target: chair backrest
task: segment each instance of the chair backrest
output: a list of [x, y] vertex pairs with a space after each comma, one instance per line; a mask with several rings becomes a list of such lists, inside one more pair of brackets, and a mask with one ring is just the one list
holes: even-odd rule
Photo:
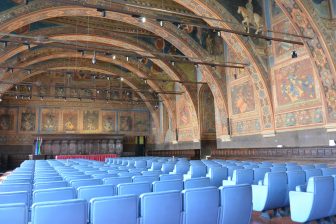
[[151, 183], [145, 182], [140, 182], [138, 183], [125, 183], [117, 185], [117, 191], [118, 195], [124, 195], [129, 194], [134, 195], [138, 195], [138, 196], [143, 193], [150, 192], [151, 192]]
[[288, 192], [287, 176], [286, 172], [270, 172], [265, 174], [264, 183], [264, 185], [268, 186], [268, 191], [266, 203], [265, 208], [271, 208], [269, 209], [285, 207], [286, 202], [286, 196]]
[[319, 163], [321, 164], [314, 164], [314, 167], [317, 168], [328, 168], [328, 165], [324, 163]]
[[9, 184], [22, 183], [27, 183], [31, 184], [32, 183], [32, 179], [27, 179], [27, 178], [25, 179], [6, 179], [1, 182], [4, 183]]
[[94, 174], [91, 176], [95, 179], [102, 179], [112, 177], [118, 177], [118, 175], [116, 174], [109, 174], [105, 173], [107, 174]]
[[76, 197], [76, 192], [74, 188], [70, 187], [67, 187], [63, 188], [55, 188], [47, 189], [37, 190], [33, 192], [33, 203], [49, 201], [57, 201], [62, 200], [75, 199]]
[[251, 185], [233, 185], [229, 186], [224, 186], [219, 188], [220, 192], [221, 209], [220, 210], [220, 220], [219, 224], [234, 223], [250, 223], [251, 218], [252, 214], [252, 190]]
[[55, 176], [57, 177], [44, 177], [42, 178], [38, 177], [34, 179], [34, 183], [43, 182], [50, 182], [59, 181], [63, 181], [63, 178], [59, 176]]
[[175, 164], [173, 163], [166, 163], [162, 164], [162, 166], [161, 170], [164, 174], [168, 174], [168, 173], [173, 171], [174, 169]]
[[187, 163], [176, 163], [174, 168], [173, 173], [182, 174], [186, 174], [189, 170], [190, 165]]
[[330, 210], [332, 207], [333, 198], [334, 192], [334, 180], [332, 176], [318, 176], [316, 177], [311, 177], [308, 182], [307, 187], [307, 192], [310, 192], [314, 194], [314, 197], [313, 208], [311, 211], [310, 216], [310, 220], [317, 219], [329, 216]]
[[65, 176], [64, 179], [69, 182], [75, 180], [80, 180], [89, 179], [93, 179], [91, 175], [77, 175], [75, 176]]
[[168, 191], [175, 190], [182, 191], [183, 189], [183, 181], [181, 180], [168, 180], [164, 181], [157, 181], [153, 182], [153, 192]]
[[26, 204], [22, 203], [11, 203], [9, 204], [0, 204], [0, 223], [3, 224], [27, 224], [28, 222], [28, 208]]
[[154, 175], [152, 176], [135, 176], [132, 178], [133, 182], [146, 182], [152, 184], [152, 182], [157, 181], [159, 180], [159, 176], [158, 175]]
[[9, 180], [18, 179], [33, 179], [33, 178], [32, 174], [12, 174], [10, 175], [9, 175], [5, 178]]
[[146, 168], [147, 166], [147, 161], [145, 160], [136, 160], [135, 163], [135, 167], [138, 168]]
[[226, 179], [227, 179], [228, 175], [228, 171], [227, 167], [215, 166], [211, 166], [209, 167], [208, 168], [207, 178], [208, 176], [210, 179], [210, 183], [212, 186], [216, 186], [218, 187], [222, 185], [222, 181]]
[[240, 166], [232, 165], [234, 166], [227, 166], [228, 170], [228, 176], [230, 177], [234, 176], [233, 175], [234, 170], [240, 169], [244, 169], [244, 167]]
[[298, 170], [296, 171], [287, 171], [288, 185], [288, 191], [294, 191], [296, 190], [296, 186], [301, 185], [305, 185], [306, 183], [306, 179], [305, 172], [302, 170]]
[[142, 224], [181, 224], [182, 206], [182, 197], [180, 191], [167, 191], [165, 192], [155, 192], [142, 194], [140, 197], [140, 215]]
[[271, 169], [266, 167], [259, 167], [261, 168], [257, 168], [253, 169], [254, 173], [254, 184], [258, 184], [259, 181], [263, 181], [266, 173], [269, 172], [271, 172]]
[[70, 185], [75, 188], [77, 188], [83, 186], [99, 185], [103, 184], [103, 181], [100, 179], [84, 179], [82, 180], [74, 180], [70, 181]]
[[183, 175], [181, 174], [163, 174], [159, 176], [160, 181], [169, 180], [183, 180]]
[[48, 189], [51, 188], [59, 188], [66, 187], [68, 186], [68, 182], [64, 181], [54, 181], [50, 182], [43, 182], [35, 183], [33, 187], [34, 190]]
[[287, 171], [302, 171], [302, 167], [301, 167], [297, 165], [290, 165], [292, 166], [287, 166]]
[[132, 182], [132, 178], [130, 177], [113, 177], [109, 178], [104, 178], [103, 180], [104, 184], [112, 184], [116, 186], [119, 184], [124, 183], [130, 183]]
[[220, 202], [219, 195], [219, 191], [217, 187], [206, 187], [202, 188], [187, 189], [182, 191], [183, 197], [183, 219], [185, 224], [201, 224], [205, 223], [210, 224], [217, 224], [219, 216], [219, 206]]
[[93, 198], [90, 202], [90, 223], [95, 224], [102, 224], [113, 223], [124, 224], [137, 223], [138, 215], [138, 196], [134, 195], [120, 195], [118, 196], [103, 197]]
[[160, 171], [162, 167], [162, 163], [160, 162], [152, 162], [150, 170], [155, 171], [153, 170], [157, 170]]
[[77, 194], [79, 199], [84, 199], [88, 201], [89, 202], [92, 198], [97, 197], [113, 196], [117, 194], [116, 193], [115, 185], [95, 185], [93, 186], [83, 186], [78, 188], [77, 190]]
[[327, 176], [336, 175], [336, 168], [321, 168], [322, 172], [323, 177], [324, 176]]
[[206, 176], [207, 168], [204, 164], [194, 164], [190, 166], [190, 172], [189, 170], [191, 178], [200, 177], [204, 177]]
[[33, 224], [86, 224], [88, 215], [87, 214], [88, 210], [86, 201], [81, 199], [72, 199], [74, 200], [52, 201], [36, 203], [32, 205], [32, 217], [31, 219]]
[[252, 169], [236, 169], [238, 170], [234, 170], [233, 174], [232, 179], [236, 184], [253, 184], [254, 174]]
[[20, 191], [24, 191], [31, 192], [32, 188], [32, 185], [28, 183], [22, 183], [10, 184], [2, 183], [4, 184], [0, 184], [0, 192], [7, 192]]
[[301, 165], [302, 169], [304, 170], [315, 169], [315, 166], [311, 164], [304, 164], [306, 165]]
[[288, 169], [284, 166], [273, 166], [275, 167], [271, 167], [271, 172], [286, 172], [287, 170]]
[[308, 169], [304, 170], [304, 171], [306, 175], [306, 181], [307, 183], [310, 178], [311, 177], [318, 176], [322, 176], [322, 172], [321, 169]]
[[141, 172], [143, 176], [156, 176], [154, 175], [158, 176], [162, 174], [162, 171], [160, 170], [155, 170], [151, 171], [143, 171]]
[[200, 178], [195, 178], [189, 179], [184, 181], [184, 189], [198, 188], [205, 187], [206, 187], [210, 186], [210, 179], [207, 177], [198, 177]]
[[7, 204], [18, 203], [22, 203], [28, 206], [29, 204], [29, 193], [26, 191], [16, 191], [14, 192], [1, 192], [0, 195], [0, 204]]

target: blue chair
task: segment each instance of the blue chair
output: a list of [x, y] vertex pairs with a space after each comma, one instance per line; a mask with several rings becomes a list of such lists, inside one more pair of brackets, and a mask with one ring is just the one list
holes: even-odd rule
[[219, 216], [219, 207], [220, 203], [219, 195], [219, 191], [217, 187], [206, 187], [202, 188], [197, 188], [184, 190], [182, 191], [183, 197], [183, 223], [186, 224], [217, 224]]
[[99, 197], [112, 196], [116, 195], [116, 192], [115, 185], [94, 185], [90, 186], [82, 186], [77, 189], [77, 194], [79, 199], [83, 199], [88, 201], [89, 202], [92, 198]]
[[138, 168], [147, 168], [147, 164], [146, 160], [138, 160], [136, 161], [135, 162], [135, 167]]
[[163, 174], [168, 174], [174, 170], [175, 163], [166, 163], [162, 164], [162, 166], [161, 170]]
[[108, 184], [117, 185], [123, 183], [130, 183], [132, 182], [132, 178], [130, 177], [112, 177], [110, 178], [104, 178], [103, 181], [104, 184]]
[[319, 163], [321, 164], [314, 164], [314, 167], [318, 169], [321, 168], [328, 168], [328, 165], [323, 163]]
[[187, 163], [176, 163], [173, 171], [168, 174], [186, 174], [189, 170], [190, 165]]
[[302, 167], [301, 167], [297, 165], [296, 166], [292, 165], [294, 166], [289, 166], [285, 167], [287, 168], [287, 171], [302, 171]]
[[304, 164], [306, 165], [301, 165], [302, 169], [304, 170], [315, 169], [315, 166], [311, 164]]
[[168, 191], [164, 192], [160, 192], [146, 193], [140, 196], [140, 224], [181, 224], [182, 212], [182, 197], [180, 191]]
[[169, 191], [174, 190], [182, 191], [183, 189], [183, 181], [181, 180], [169, 180], [165, 181], [154, 181], [153, 184], [153, 192]]
[[205, 187], [211, 186], [210, 185], [210, 179], [206, 177], [201, 177], [199, 178], [195, 178], [189, 179], [184, 181], [184, 189], [198, 188]]
[[223, 186], [230, 185], [247, 184], [252, 184], [254, 179], [254, 174], [252, 169], [236, 169], [238, 170], [234, 170], [232, 177], [229, 177], [228, 180], [223, 180]]
[[207, 168], [206, 166], [202, 164], [203, 165], [199, 164], [193, 164], [195, 165], [191, 165], [188, 172], [186, 173], [188, 174], [184, 174], [184, 180], [191, 179], [189, 178], [205, 177], [207, 172]]
[[21, 179], [31, 179], [31, 180], [33, 179], [33, 175], [31, 174], [10, 174], [12, 175], [8, 175], [6, 178], [6, 180]]
[[253, 169], [254, 173], [254, 182], [252, 183], [257, 184], [259, 183], [259, 181], [263, 181], [264, 179], [264, 177], [267, 172], [271, 172], [271, 169], [267, 167], [260, 167], [262, 168], [257, 168]]
[[159, 177], [160, 181], [169, 180], [183, 180], [183, 175], [181, 174], [161, 174]]
[[108, 223], [129, 224], [136, 224], [138, 219], [138, 196], [134, 195], [121, 195], [123, 196], [100, 197], [91, 199], [90, 204], [90, 224], [104, 224]]
[[240, 169], [244, 169], [244, 167], [240, 166], [232, 165], [234, 166], [227, 166], [228, 170], [228, 177], [232, 177], [234, 170]]
[[152, 162], [150, 170], [149, 168], [148, 171], [161, 171], [162, 165], [162, 163], [160, 162]]
[[249, 224], [251, 219], [252, 213], [252, 190], [251, 185], [235, 185], [231, 186], [224, 186], [219, 188], [221, 205], [220, 210], [220, 216], [218, 224], [238, 223], [241, 224]]
[[112, 177], [118, 177], [118, 175], [116, 174], [94, 174], [91, 176], [95, 179], [102, 179]]
[[117, 185], [117, 191], [118, 195], [128, 195], [126, 194], [135, 195], [140, 195], [143, 193], [151, 192], [151, 183], [145, 182], [140, 182], [138, 183], [125, 183]]
[[76, 191], [74, 188], [70, 187], [67, 187], [63, 188], [55, 188], [47, 189], [37, 190], [33, 192], [33, 203], [49, 201], [57, 201], [62, 200], [75, 199], [76, 197]]
[[20, 191], [24, 191], [31, 192], [32, 188], [32, 185], [28, 183], [20, 183], [12, 184], [8, 184], [2, 183], [4, 184], [0, 184], [0, 192], [7, 192]]
[[9, 204], [0, 204], [0, 223], [3, 224], [27, 224], [28, 222], [28, 208], [26, 204], [22, 203], [11, 203]]
[[27, 178], [25, 179], [6, 179], [1, 182], [4, 183], [9, 184], [22, 183], [27, 183], [31, 184], [32, 183], [32, 179]]
[[289, 192], [291, 191], [295, 191], [297, 186], [304, 185], [306, 184], [306, 178], [305, 173], [303, 170], [300, 170], [296, 171], [287, 171], [288, 185], [288, 193], [286, 196], [286, 205], [289, 205]]
[[307, 192], [300, 192], [292, 191], [289, 193], [291, 213], [291, 219], [296, 222], [306, 222], [327, 217], [330, 215], [330, 211], [332, 207], [333, 198], [334, 190], [334, 182], [333, 177], [329, 176], [319, 176], [317, 177], [311, 177], [308, 182], [307, 187]]
[[275, 167], [271, 167], [271, 172], [286, 172], [287, 170], [288, 169], [284, 166], [273, 166]]
[[0, 204], [9, 204], [18, 203], [22, 203], [28, 206], [30, 201], [29, 200], [30, 196], [28, 192], [26, 191], [16, 191], [14, 192], [1, 192], [0, 195]]
[[53, 181], [49, 182], [39, 182], [34, 184], [33, 187], [34, 190], [48, 189], [51, 188], [58, 188], [67, 187], [68, 185], [69, 184], [65, 181]]
[[83, 224], [87, 223], [87, 216], [88, 218], [87, 210], [88, 212], [87, 203], [85, 200], [77, 199], [72, 199], [74, 200], [52, 201], [36, 203], [32, 205], [32, 219], [31, 217], [32, 224]]
[[158, 175], [155, 175], [151, 176], [134, 176], [132, 179], [134, 183], [139, 182], [146, 182], [152, 184], [152, 182], [157, 181], [159, 180], [159, 176]]
[[228, 170], [226, 167], [216, 166], [210, 166], [209, 168], [208, 166], [208, 171], [206, 177], [210, 178], [210, 183], [212, 186], [216, 186], [218, 187], [222, 185], [222, 181], [228, 178]]
[[59, 181], [63, 181], [63, 178], [61, 177], [46, 177], [44, 178], [34, 178], [34, 183], [45, 182], [50, 182]]
[[75, 188], [77, 188], [83, 186], [99, 185], [103, 184], [103, 181], [100, 179], [85, 179], [81, 180], [74, 180], [70, 181], [70, 186], [71, 186]]
[[309, 182], [307, 181], [311, 178], [309, 177], [319, 176], [323, 176], [322, 173], [321, 169], [308, 169], [304, 170], [304, 171], [306, 175], [306, 182]]
[[158, 176], [162, 174], [163, 173], [159, 170], [156, 170], [152, 171], [143, 171], [140, 173], [144, 176], [156, 176], [154, 175]]
[[321, 168], [322, 172], [323, 177], [324, 176], [327, 176], [336, 175], [336, 168]]
[[253, 205], [253, 211], [259, 211], [263, 212], [263, 216], [270, 218], [264, 211], [273, 210], [276, 214], [276, 209], [286, 207], [286, 196], [288, 192], [287, 175], [285, 172], [270, 172], [265, 174], [265, 177], [262, 185], [252, 185]]
[[334, 185], [334, 191], [332, 204], [329, 214], [329, 216], [335, 216], [336, 214], [336, 175], [331, 176], [333, 177]]
[[93, 179], [91, 175], [77, 175], [73, 176], [65, 176], [64, 179], [69, 182], [73, 181], [74, 180], [80, 180], [89, 179]]

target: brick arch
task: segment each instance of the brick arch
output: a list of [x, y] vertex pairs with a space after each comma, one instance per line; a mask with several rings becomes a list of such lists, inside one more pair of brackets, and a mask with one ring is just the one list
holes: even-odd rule
[[312, 11], [312, 5], [307, 1], [294, 0], [282, 1], [276, 0], [276, 2], [290, 21], [298, 34], [314, 37], [311, 39], [302, 39], [313, 64], [314, 69], [318, 75], [318, 77], [320, 84], [323, 88], [323, 95], [322, 95], [325, 106], [325, 110], [327, 121], [327, 127], [336, 128], [336, 69], [335, 65], [336, 51], [332, 46], [334, 39], [330, 37], [329, 32], [325, 29], [324, 25], [317, 16]]
[[[63, 57], [69, 58], [76, 57], [76, 54], [71, 55], [71, 53], [65, 54], [63, 53], [58, 55], [53, 55], [53, 57], [47, 56], [43, 57], [24, 63], [24, 64], [28, 66], [34, 64], [43, 62], [42, 67], [40, 63], [39, 66], [39, 70], [34, 71], [29, 75], [25, 74], [25, 72], [20, 71], [15, 73], [15, 79], [12, 79], [13, 83], [14, 84], [6, 85], [6, 90], [8, 90], [14, 85], [24, 81], [31, 77], [45, 73], [46, 69], [53, 70], [59, 70], [70, 69], [83, 70], [116, 76], [120, 76], [124, 77], [124, 83], [134, 90], [138, 89], [137, 85], [127, 78], [127, 74], [121, 71], [117, 71], [119, 72], [109, 70], [105, 67], [97, 65], [93, 67], [91, 62], [88, 60], [86, 60], [86, 63], [82, 63], [78, 65], [70, 65], [73, 63], [69, 63], [69, 65], [65, 65], [63, 61], [56, 63], [51, 60], [59, 58], [65, 58]], [[139, 96], [144, 102], [150, 113], [153, 119], [155, 126], [158, 127], [159, 123], [158, 113], [154, 109], [151, 103], [147, 102], [146, 103], [147, 97], [140, 92], [136, 92]]]
[[[65, 16], [82, 16], [101, 17], [100, 13], [94, 9], [90, 9], [78, 6], [63, 6], [54, 2], [46, 2], [41, 0], [37, 0], [25, 6], [18, 6], [1, 14], [0, 25], [1, 23], [0, 29], [4, 32], [11, 32], [19, 28], [28, 24], [46, 19]], [[206, 58], [205, 51], [194, 44], [190, 44], [194, 41], [187, 35], [182, 33], [171, 24], [169, 24], [163, 28], [155, 21], [148, 20], [146, 23], [142, 23], [132, 16], [113, 12], [108, 12], [105, 19], [110, 19], [132, 24], [148, 30], [162, 37], [174, 45], [178, 49], [187, 56], [192, 57]], [[204, 76], [204, 80], [208, 82], [211, 89], [215, 97], [216, 108], [217, 132], [218, 137], [227, 134], [227, 123], [226, 125], [227, 109], [225, 103], [225, 98], [219, 83], [217, 83], [210, 68], [206, 66], [200, 66], [200, 68], [203, 72]], [[197, 120], [197, 114], [195, 109], [192, 117]], [[188, 101], [192, 101], [190, 98]]]
[[[237, 35], [233, 34], [225, 33], [226, 34], [221, 36], [225, 41], [240, 58], [242, 61], [252, 64], [246, 68], [251, 77], [254, 84], [257, 90], [257, 95], [259, 99], [259, 103], [261, 105], [261, 120], [263, 124], [264, 133], [274, 132], [274, 114], [271, 93], [269, 86], [267, 83], [267, 72], [265, 68], [262, 64], [261, 59], [253, 52], [253, 48], [250, 41], [245, 41]], [[228, 20], [234, 21], [235, 19], [220, 3], [214, 0], [205, 1], [201, 0], [173, 0], [183, 6], [197, 15], [202, 16], [210, 17], [223, 20]], [[234, 26], [234, 24], [205, 19], [205, 22], [213, 26], [236, 30], [244, 31], [242, 26]]]

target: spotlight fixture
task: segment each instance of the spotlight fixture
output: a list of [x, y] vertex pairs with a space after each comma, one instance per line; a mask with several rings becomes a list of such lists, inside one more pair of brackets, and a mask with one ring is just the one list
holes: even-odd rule
[[78, 50], [78, 51], [81, 55], [83, 57], [85, 53], [85, 51], [83, 50]]
[[14, 68], [10, 67], [8, 69], [7, 67], [7, 72], [13, 73], [14, 72]]
[[102, 17], [106, 17], [106, 11], [107, 10], [98, 8], [97, 11], [100, 12]]
[[293, 59], [298, 57], [298, 55], [296, 51], [294, 49], [291, 54], [291, 56]]
[[32, 98], [32, 96], [28, 96], [28, 99], [31, 100]]
[[171, 65], [174, 66], [175, 66], [175, 62], [173, 61], [171, 61]]
[[164, 22], [161, 20], [160, 19], [159, 23], [162, 28], [164, 26]]
[[122, 77], [120, 77], [120, 81], [124, 81], [124, 78]]
[[144, 83], [147, 84], [147, 80], [145, 78]]
[[116, 55], [113, 55], [112, 58], [114, 61], [116, 59]]
[[92, 64], [96, 64], [97, 60], [96, 59], [96, 52], [94, 50], [94, 54], [92, 60]]
[[196, 64], [194, 65], [196, 69], [199, 67], [198, 64]]
[[218, 37], [221, 37], [221, 31], [218, 31], [217, 34]]
[[8, 41], [1, 41], [4, 47], [7, 47], [8, 45]]
[[107, 76], [107, 80], [110, 80], [110, 78], [111, 77]]
[[31, 75], [32, 71], [31, 69], [28, 69], [27, 72], [28, 75]]
[[0, 102], [2, 102], [2, 98], [0, 98]]
[[142, 16], [141, 18], [140, 16], [140, 21], [143, 23], [147, 22], [146, 21], [146, 17]]
[[30, 43], [24, 43], [24, 44], [27, 48], [29, 51], [31, 48], [31, 47]]
[[18, 99], [18, 96], [16, 94], [15, 99]]
[[67, 98], [65, 97], [63, 97], [64, 101], [67, 101]]
[[126, 59], [127, 63], [129, 61], [129, 57], [127, 55]]
[[44, 97], [42, 96], [40, 96], [40, 100], [43, 101], [44, 99]]

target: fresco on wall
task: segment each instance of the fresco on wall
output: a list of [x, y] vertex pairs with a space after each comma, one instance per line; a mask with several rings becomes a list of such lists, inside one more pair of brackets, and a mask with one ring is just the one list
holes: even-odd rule
[[[294, 49], [295, 50], [297, 51], [303, 47], [300, 46], [295, 46], [295, 49], [293, 45], [293, 44], [283, 42], [279, 42], [275, 41], [274, 43], [273, 41], [274, 51], [274, 55], [276, 59], [277, 60], [282, 59], [286, 59], [291, 58], [291, 53]], [[295, 34], [296, 32], [294, 28], [291, 24], [289, 20], [285, 17], [284, 19], [273, 25], [273, 30], [281, 30], [281, 32]], [[292, 36], [286, 36], [286, 39], [291, 40], [296, 40], [298, 39]], [[274, 33], [275, 37], [281, 38], [285, 37], [282, 35]]]
[[255, 109], [255, 103], [254, 92], [252, 84], [249, 80], [245, 82], [231, 87], [231, 94], [232, 112], [234, 115], [254, 111]]
[[67, 111], [63, 111], [63, 130], [66, 132], [74, 132], [78, 131], [78, 111], [76, 110], [65, 110]]
[[327, 19], [330, 19], [330, 9], [329, 0], [312, 0], [314, 7], [320, 17]]
[[215, 114], [214, 99], [211, 91], [209, 87], [203, 87], [203, 88], [200, 95], [200, 102], [202, 118], [202, 126], [201, 124], [202, 129], [202, 133], [216, 133]]
[[87, 111], [83, 111], [83, 131], [98, 131], [99, 127], [99, 111], [91, 110], [85, 110]]
[[178, 126], [181, 127], [186, 127], [191, 126], [190, 120], [191, 120], [190, 116], [190, 112], [184, 96], [181, 96], [177, 103], [178, 117]]
[[293, 64], [287, 64], [282, 68], [274, 70], [275, 81], [277, 101], [279, 106], [287, 105], [291, 105], [296, 103], [300, 103], [316, 99], [315, 79], [314, 79], [312, 66], [309, 59], [306, 59]]
[[323, 123], [323, 113], [321, 108], [316, 108], [312, 109], [309, 109], [296, 111], [288, 113], [280, 114], [276, 115], [276, 128], [285, 128], [299, 126], [303, 126], [321, 124]]
[[7, 108], [4, 108], [0, 109], [0, 131], [5, 131], [12, 132], [16, 130], [16, 118], [17, 110], [15, 109]]
[[277, 17], [281, 15], [283, 15], [283, 13], [281, 9], [277, 4], [275, 1], [275, 0], [270, 1], [272, 2], [272, 7], [271, 5], [272, 9], [272, 17]]
[[36, 131], [36, 110], [32, 108], [22, 108], [20, 111], [20, 125], [19, 125], [21, 133], [22, 132], [32, 132]]
[[134, 113], [132, 112], [126, 111], [128, 112], [120, 112], [119, 115], [119, 130], [122, 131], [133, 131], [133, 127]]
[[59, 110], [57, 109], [42, 109], [41, 112], [41, 131], [48, 132], [57, 132], [59, 129]]
[[134, 131], [139, 132], [147, 132], [148, 130], [149, 124], [149, 120], [148, 113], [144, 112], [134, 112]]
[[108, 111], [103, 111], [102, 114], [102, 126], [103, 132], [115, 132], [116, 130], [116, 112]]
[[235, 121], [231, 122], [231, 128], [232, 134], [237, 135], [251, 134], [256, 133], [261, 131], [261, 126], [259, 117], [255, 119], [249, 120]]

